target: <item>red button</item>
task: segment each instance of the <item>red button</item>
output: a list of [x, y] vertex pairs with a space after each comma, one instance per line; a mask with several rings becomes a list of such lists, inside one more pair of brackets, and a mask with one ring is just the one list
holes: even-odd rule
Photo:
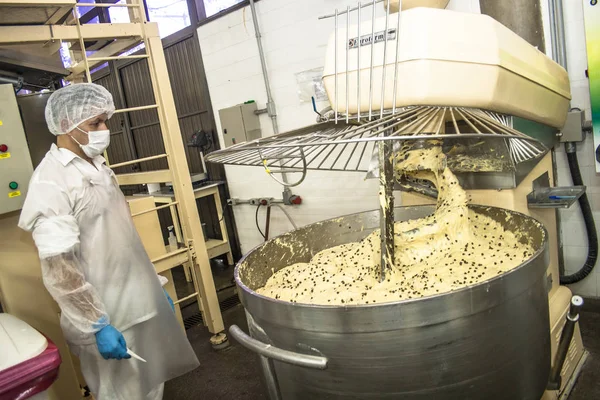
[[4, 153], [5, 152], [8, 150], [8, 146], [4, 144], [1, 144], [0, 147], [0, 152]]

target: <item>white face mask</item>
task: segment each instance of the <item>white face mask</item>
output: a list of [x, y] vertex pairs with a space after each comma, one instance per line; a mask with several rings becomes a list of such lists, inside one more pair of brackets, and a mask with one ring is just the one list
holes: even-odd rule
[[110, 131], [108, 130], [91, 131], [87, 132], [77, 127], [77, 129], [87, 134], [88, 138], [88, 144], [83, 145], [78, 142], [73, 136], [70, 136], [80, 147], [87, 156], [91, 158], [95, 157], [101, 154], [106, 150], [109, 145], [110, 141]]

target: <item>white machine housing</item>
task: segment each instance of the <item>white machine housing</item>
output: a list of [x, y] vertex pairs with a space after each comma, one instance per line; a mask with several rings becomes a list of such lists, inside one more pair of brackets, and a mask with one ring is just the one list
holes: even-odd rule
[[[370, 108], [378, 113], [382, 105], [384, 110], [392, 110], [396, 86], [395, 107], [422, 105], [447, 105], [479, 108], [520, 117], [558, 128], [564, 125], [571, 97], [568, 75], [563, 68], [519, 36], [489, 16], [429, 8], [415, 8], [401, 13], [399, 44], [396, 30], [398, 14], [390, 14], [388, 21], [387, 46], [384, 57], [386, 17], [377, 18], [373, 30], [371, 20], [363, 18], [360, 25], [361, 49], [359, 58], [356, 43], [358, 36], [358, 25], [341, 26], [330, 36], [323, 76], [324, 84], [333, 109], [343, 114], [368, 113]], [[373, 76], [371, 82], [371, 47], [373, 47]], [[377, 35], [374, 46], [370, 46], [372, 32]], [[393, 83], [397, 68], [397, 86]], [[382, 104], [381, 88], [385, 88]], [[358, 95], [359, 79], [361, 88], [359, 100]], [[347, 34], [352, 45], [346, 43]], [[399, 50], [396, 64], [396, 46]], [[382, 76], [385, 64], [385, 81]]]
[[[441, 9], [445, 8], [448, 4], [450, 0], [402, 0], [402, 10], [407, 10], [413, 8], [420, 7], [437, 8]], [[398, 12], [400, 5], [400, 0], [384, 0], [383, 4], [386, 9], [389, 2], [390, 13], [394, 13]]]

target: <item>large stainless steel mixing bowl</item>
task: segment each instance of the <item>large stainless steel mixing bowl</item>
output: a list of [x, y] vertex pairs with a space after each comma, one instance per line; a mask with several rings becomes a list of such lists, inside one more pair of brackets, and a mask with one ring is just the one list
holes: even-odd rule
[[[506, 228], [520, 234], [522, 240], [531, 242], [536, 252], [531, 259], [509, 272], [483, 283], [448, 293], [418, 299], [363, 306], [321, 306], [283, 302], [257, 294], [254, 290], [263, 286], [273, 272], [296, 262], [306, 262], [316, 253], [329, 247], [362, 239], [380, 225], [378, 211], [361, 213], [313, 224], [283, 235], [255, 248], [236, 266], [235, 277], [242, 303], [246, 309], [252, 339], [235, 327], [230, 331], [237, 340], [261, 354], [261, 362], [271, 398], [296, 399], [450, 399], [454, 400], [475, 399], [539, 400], [544, 392], [550, 369], [550, 340], [546, 274], [548, 262], [547, 234], [543, 226], [532, 218], [509, 210], [473, 205], [474, 210], [498, 221]], [[425, 216], [433, 212], [432, 206], [396, 208], [396, 221]]]

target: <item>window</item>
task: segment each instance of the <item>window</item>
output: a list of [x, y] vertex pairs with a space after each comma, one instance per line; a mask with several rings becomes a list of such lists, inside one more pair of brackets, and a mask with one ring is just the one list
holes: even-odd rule
[[[76, 7], [76, 8], [78, 15], [80, 18], [86, 14], [90, 11], [94, 9], [93, 5], [89, 6], [91, 7]], [[95, 0], [79, 0], [78, 3], [91, 3], [91, 4], [95, 3]]]
[[187, 0], [146, 0], [147, 9], [149, 20], [153, 22], [157, 22], [159, 26], [159, 31], [161, 38], [168, 36], [186, 27], [191, 25], [190, 17]]
[[104, 63], [94, 67], [90, 70], [90, 74], [94, 74], [94, 73], [103, 69], [104, 68], [108, 67], [108, 63]]
[[246, 0], [200, 0], [203, 4], [205, 12], [205, 18], [209, 18], [240, 3], [244, 2]]
[[[128, 8], [124, 7], [112, 7], [108, 9], [109, 12], [110, 22], [115, 23], [129, 23], [130, 21]], [[125, 0], [119, 0], [114, 4], [126, 4]]]
[[69, 68], [73, 66], [73, 60], [72, 60], [69, 48], [69, 44], [66, 42], [61, 42], [61, 46], [59, 50], [59, 51], [64, 68]]
[[[168, 36], [191, 25], [190, 15], [188, 5], [188, 0], [145, 0], [148, 20], [152, 22], [157, 22], [159, 27], [159, 31], [161, 38]], [[120, 7], [114, 7], [109, 9], [110, 19], [112, 23], [126, 23], [130, 22], [128, 8]], [[121, 0], [116, 3], [125, 3], [125, 0]]]
[[[108, 15], [106, 9], [102, 8], [95, 7], [94, 4], [97, 3], [110, 2], [111, 0], [79, 0], [78, 3], [90, 4], [90, 7], [78, 7], [76, 8], [80, 21], [80, 23], [84, 24], [93, 23], [103, 23], [107, 22]], [[112, 2], [116, 1], [117, 0], [112, 0]]]
[[[248, 4], [248, 0], [144, 0], [146, 16], [149, 21], [158, 23], [161, 39], [207, 19], [213, 19], [244, 6]], [[86, 7], [77, 7], [81, 23], [129, 23], [131, 8], [123, 7], [112, 7], [108, 8], [94, 7], [94, 3], [104, 3], [125, 4], [127, 0], [78, 0], [79, 3], [86, 3]]]
[[132, 55], [130, 54], [136, 53], [136, 52], [145, 48], [145, 44], [143, 43], [141, 43], [119, 55], [123, 56]]

